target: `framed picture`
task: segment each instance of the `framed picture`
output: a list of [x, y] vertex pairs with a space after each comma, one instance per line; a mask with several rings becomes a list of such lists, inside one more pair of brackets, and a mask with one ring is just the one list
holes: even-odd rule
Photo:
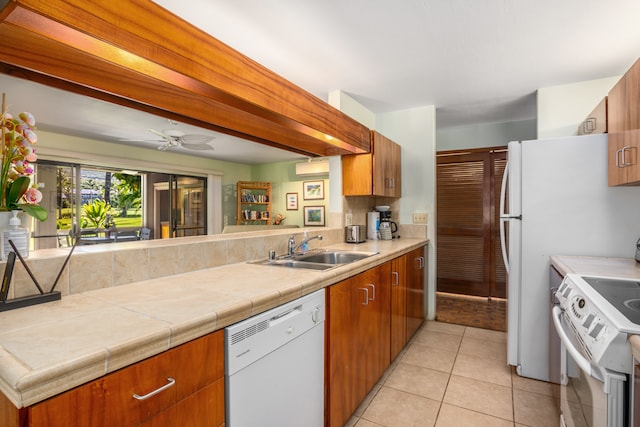
[[324, 200], [324, 183], [323, 179], [318, 181], [309, 181], [303, 182], [303, 196], [304, 200]]
[[325, 226], [325, 206], [304, 206], [304, 226]]
[[298, 193], [286, 193], [286, 209], [289, 210], [298, 210]]

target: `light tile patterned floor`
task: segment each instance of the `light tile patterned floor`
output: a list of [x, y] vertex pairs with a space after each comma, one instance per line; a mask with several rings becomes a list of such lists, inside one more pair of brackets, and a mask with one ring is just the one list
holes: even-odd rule
[[422, 328], [403, 352], [395, 361], [345, 427], [429, 427], [490, 426], [503, 427], [541, 426], [558, 427], [559, 416], [552, 397], [555, 391], [552, 384], [520, 377], [506, 364], [506, 333], [433, 321], [428, 321]]

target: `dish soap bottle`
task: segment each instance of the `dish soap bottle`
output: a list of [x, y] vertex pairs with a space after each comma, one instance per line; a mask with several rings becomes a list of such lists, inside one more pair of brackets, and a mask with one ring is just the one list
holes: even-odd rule
[[11, 211], [12, 216], [9, 222], [9, 227], [2, 230], [2, 244], [0, 254], [2, 260], [6, 260], [9, 252], [15, 252], [8, 241], [11, 240], [22, 257], [27, 258], [29, 253], [28, 236], [28, 231], [26, 228], [20, 227], [22, 221], [17, 216], [20, 211], [16, 210]]
[[300, 248], [302, 253], [304, 253], [308, 252], [309, 248], [307, 232], [306, 230], [303, 235], [303, 241], [301, 244]]

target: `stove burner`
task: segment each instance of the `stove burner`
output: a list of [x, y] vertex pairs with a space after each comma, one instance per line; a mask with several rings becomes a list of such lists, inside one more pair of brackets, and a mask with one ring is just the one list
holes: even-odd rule
[[624, 303], [623, 304], [628, 308], [635, 311], [640, 311], [640, 299], [631, 299], [624, 301]]

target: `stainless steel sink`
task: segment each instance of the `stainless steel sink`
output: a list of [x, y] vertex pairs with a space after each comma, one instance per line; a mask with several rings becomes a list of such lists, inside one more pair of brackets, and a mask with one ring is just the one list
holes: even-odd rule
[[298, 255], [294, 255], [293, 258], [300, 261], [316, 263], [331, 264], [335, 265], [338, 264], [346, 264], [361, 260], [376, 254], [378, 253], [376, 252], [346, 251], [324, 251], [318, 252], [314, 251], [309, 253]]
[[379, 252], [350, 251], [341, 250], [316, 250], [303, 254], [296, 254], [288, 256], [283, 256], [273, 260], [266, 259], [250, 263], [261, 265], [267, 265], [294, 268], [312, 269], [321, 271], [330, 269], [338, 266], [355, 262], [377, 254]]

